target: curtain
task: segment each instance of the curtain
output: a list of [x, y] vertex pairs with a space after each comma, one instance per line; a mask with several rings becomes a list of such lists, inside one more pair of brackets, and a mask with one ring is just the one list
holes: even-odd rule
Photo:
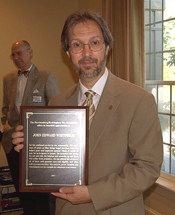
[[114, 38], [114, 44], [111, 50], [107, 64], [108, 68], [117, 76], [123, 79], [131, 82], [144, 88], [145, 86], [145, 49], [144, 44], [145, 46], [144, 29], [144, 0], [102, 0], [102, 15], [106, 21], [111, 31]]

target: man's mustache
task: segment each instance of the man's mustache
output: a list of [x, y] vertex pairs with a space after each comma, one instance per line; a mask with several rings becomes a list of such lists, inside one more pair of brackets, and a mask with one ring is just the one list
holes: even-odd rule
[[80, 64], [84, 62], [89, 62], [87, 61], [91, 62], [96, 63], [99, 61], [97, 59], [90, 57], [84, 57], [77, 62]]

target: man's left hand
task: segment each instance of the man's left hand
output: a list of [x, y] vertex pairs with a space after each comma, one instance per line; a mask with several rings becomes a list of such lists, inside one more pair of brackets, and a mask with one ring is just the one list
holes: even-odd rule
[[75, 186], [71, 187], [64, 187], [60, 188], [59, 192], [53, 193], [52, 194], [57, 197], [67, 200], [73, 204], [80, 204], [87, 203], [91, 202], [91, 199], [87, 186]]

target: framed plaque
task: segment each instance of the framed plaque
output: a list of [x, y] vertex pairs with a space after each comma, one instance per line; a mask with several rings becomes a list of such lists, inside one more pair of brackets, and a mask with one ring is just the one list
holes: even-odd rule
[[75, 107], [55, 107], [49, 106], [45, 107], [31, 106], [21, 106], [20, 111], [20, 121], [24, 128], [24, 147], [20, 153], [20, 176], [19, 183], [21, 192], [51, 192], [57, 191], [61, 187], [66, 186], [83, 185], [88, 183], [88, 161], [87, 163], [88, 155], [88, 107], [77, 106]]

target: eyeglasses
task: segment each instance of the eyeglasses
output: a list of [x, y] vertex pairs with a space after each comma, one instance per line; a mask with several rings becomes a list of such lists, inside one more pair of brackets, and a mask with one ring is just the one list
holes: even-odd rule
[[95, 39], [97, 40], [93, 40], [91, 41], [87, 44], [82, 43], [78, 41], [77, 41], [74, 43], [70, 44], [69, 48], [71, 52], [76, 53], [74, 54], [78, 54], [82, 52], [83, 52], [85, 44], [86, 45], [88, 45], [90, 50], [94, 52], [96, 52], [100, 51], [103, 47], [104, 41], [99, 40]]
[[30, 49], [26, 49], [26, 50], [18, 52], [12, 53], [10, 56], [11, 60], [12, 59], [17, 55], [19, 57], [21, 57], [23, 53], [27, 51], [28, 50]]

